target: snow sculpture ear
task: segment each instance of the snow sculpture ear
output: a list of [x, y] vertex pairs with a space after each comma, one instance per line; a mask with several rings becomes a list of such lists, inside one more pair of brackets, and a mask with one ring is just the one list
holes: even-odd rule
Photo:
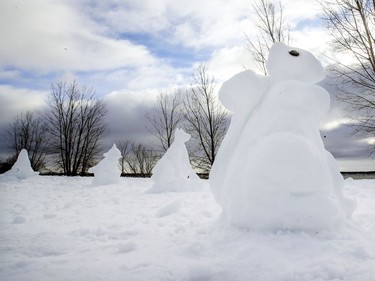
[[277, 81], [284, 80], [295, 80], [313, 83], [317, 83], [325, 78], [325, 73], [321, 64], [310, 52], [297, 48], [291, 48], [280, 42], [273, 45], [270, 51], [266, 66], [270, 78]]
[[247, 114], [253, 110], [269, 87], [268, 80], [263, 76], [256, 74], [250, 70], [246, 70], [237, 74], [225, 82], [223, 84], [219, 92], [219, 98], [220, 102], [224, 105], [226, 109], [237, 114]]

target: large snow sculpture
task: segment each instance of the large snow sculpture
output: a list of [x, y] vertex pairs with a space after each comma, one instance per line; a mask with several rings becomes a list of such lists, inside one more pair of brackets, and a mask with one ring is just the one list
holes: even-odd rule
[[223, 215], [230, 223], [242, 227], [254, 229], [287, 229], [314, 230], [334, 228], [343, 223], [351, 214], [355, 205], [342, 195], [343, 179], [331, 154], [325, 150], [318, 128], [320, 119], [328, 112], [330, 104], [329, 94], [322, 88], [315, 84], [325, 78], [324, 69], [318, 60], [310, 53], [304, 50], [289, 47], [281, 43], [275, 43], [271, 49], [267, 64], [268, 76], [257, 75], [251, 71], [241, 72], [224, 83], [219, 92], [219, 97], [224, 106], [233, 113], [231, 124], [220, 148], [210, 175], [210, 185], [216, 199], [223, 208]]
[[119, 160], [121, 157], [121, 153], [119, 149], [114, 144], [110, 150], [103, 155], [104, 157], [96, 166], [89, 169], [89, 173], [90, 172], [94, 173], [94, 177], [91, 185], [104, 185], [115, 184], [120, 181], [121, 172], [119, 168]]
[[22, 180], [25, 179], [38, 175], [40, 173], [34, 171], [31, 166], [27, 150], [26, 149], [22, 149], [19, 154], [17, 160], [14, 164], [11, 169], [5, 173], [4, 172], [4, 177], [9, 178], [14, 178]]
[[192, 168], [190, 162], [187, 150], [185, 144], [190, 138], [191, 136], [182, 129], [177, 128], [174, 135], [174, 141], [162, 158], [158, 161], [153, 170], [153, 174], [151, 178], [154, 184], [148, 192], [151, 193], [156, 193], [170, 191], [192, 191], [198, 188], [200, 182], [199, 178]]

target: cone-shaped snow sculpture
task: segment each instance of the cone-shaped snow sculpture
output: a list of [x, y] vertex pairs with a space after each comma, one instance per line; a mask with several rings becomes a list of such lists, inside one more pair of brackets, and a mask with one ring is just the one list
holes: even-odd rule
[[94, 173], [94, 177], [91, 185], [106, 185], [118, 183], [120, 180], [121, 172], [119, 168], [119, 160], [121, 157], [121, 153], [114, 143], [110, 150], [103, 155], [104, 157], [96, 166], [89, 169], [89, 173], [90, 172]]
[[22, 149], [18, 156], [17, 160], [12, 167], [11, 170], [8, 171], [3, 175], [8, 178], [12, 178], [21, 179], [19, 180], [25, 179], [38, 175], [38, 172], [34, 172], [31, 166], [30, 159], [29, 161], [28, 153], [26, 149]]
[[319, 120], [329, 111], [330, 99], [328, 92], [315, 84], [325, 78], [324, 70], [319, 61], [310, 53], [304, 50], [289, 47], [281, 43], [277, 43], [271, 48], [267, 64], [268, 76], [257, 75], [251, 71], [241, 72], [224, 83], [219, 93], [219, 97], [224, 106], [233, 112], [231, 124], [219, 150], [210, 174], [210, 185], [216, 199], [222, 207], [225, 219], [236, 226], [254, 229], [269, 229], [310, 230], [331, 229], [343, 224], [354, 210], [354, 203], [342, 195], [343, 179], [331, 154], [325, 150], [319, 131]]
[[200, 184], [200, 179], [194, 171], [191, 166], [185, 143], [192, 137], [181, 129], [177, 128], [175, 132], [175, 136], [174, 141], [162, 158], [158, 161], [153, 170], [153, 174], [151, 178], [153, 180], [154, 184], [148, 192], [153, 193], [172, 191], [189, 191], [196, 190]]

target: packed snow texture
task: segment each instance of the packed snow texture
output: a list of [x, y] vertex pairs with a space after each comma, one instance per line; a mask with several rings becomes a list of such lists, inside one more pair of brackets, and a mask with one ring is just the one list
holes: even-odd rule
[[92, 181], [92, 185], [106, 185], [118, 183], [120, 179], [121, 173], [119, 166], [119, 160], [121, 157], [121, 153], [114, 143], [112, 147], [108, 152], [104, 153], [104, 157], [96, 166], [89, 169], [89, 172], [94, 173], [94, 177]]
[[14, 179], [23, 180], [37, 175], [40, 173], [34, 171], [31, 166], [27, 150], [26, 149], [22, 149], [18, 156], [17, 160], [9, 171], [2, 175], [0, 175], [0, 180], [5, 179], [10, 179], [8, 180]]
[[148, 192], [152, 193], [165, 192], [171, 192], [190, 191], [198, 189], [201, 184], [201, 181], [191, 166], [187, 149], [185, 143], [192, 137], [183, 130], [184, 129], [177, 128], [174, 135], [174, 141], [160, 160], [158, 161], [153, 170], [153, 174], [151, 178], [154, 184]]
[[262, 76], [248, 70], [237, 74], [222, 85], [219, 95], [222, 104], [233, 113], [231, 124], [219, 150], [210, 174], [211, 188], [223, 210], [224, 219], [235, 225], [251, 229], [264, 229], [275, 230], [279, 229], [319, 231], [323, 229], [331, 229], [344, 225], [353, 212], [354, 203], [342, 195], [343, 181], [335, 161], [331, 154], [325, 150], [319, 131], [319, 120], [329, 111], [330, 101], [328, 92], [316, 84], [325, 77], [324, 70], [319, 61], [309, 52], [296, 48], [291, 48], [281, 43], [275, 43], [271, 49], [267, 64], [268, 76]]
[[[150, 194], [144, 193], [153, 184], [150, 179], [119, 178], [121, 183], [107, 186], [91, 186], [91, 178], [45, 176], [10, 182], [0, 182], [0, 281], [39, 281], [43, 280], [66, 281], [98, 281], [102, 280], [119, 281], [148, 281], [152, 280], [195, 281], [201, 280], [210, 281], [324, 281], [374, 281], [375, 272], [375, 180], [346, 180], [344, 191], [347, 196], [357, 200], [359, 206], [353, 216], [351, 228], [328, 232], [277, 231], [273, 232], [245, 231], [239, 228], [223, 225], [217, 219], [221, 211], [208, 187], [198, 191]], [[208, 181], [202, 181], [204, 187]]]

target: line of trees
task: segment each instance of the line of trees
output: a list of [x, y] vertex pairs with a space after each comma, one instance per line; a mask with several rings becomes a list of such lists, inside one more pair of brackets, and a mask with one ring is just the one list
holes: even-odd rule
[[107, 129], [107, 125], [104, 121], [107, 110], [106, 106], [101, 99], [98, 99], [92, 89], [81, 86], [75, 81], [69, 84], [65, 83], [60, 83], [52, 85], [50, 95], [48, 96], [46, 109], [39, 113], [27, 112], [18, 116], [10, 126], [7, 133], [9, 146], [12, 150], [12, 155], [8, 161], [11, 163], [15, 161], [21, 149], [26, 148], [28, 151], [31, 165], [34, 170], [40, 170], [45, 167], [48, 155], [52, 157], [49, 161], [55, 165], [56, 170], [68, 176], [73, 176], [86, 174], [88, 170], [95, 162], [101, 149], [101, 142]]
[[174, 132], [177, 127], [181, 127], [192, 136], [192, 140], [189, 146], [191, 162], [195, 168], [201, 172], [205, 173], [209, 172], [214, 161], [220, 145], [227, 131], [228, 121], [227, 111], [218, 101], [215, 90], [216, 82], [214, 78], [208, 74], [207, 65], [201, 64], [197, 70], [193, 77], [193, 82], [187, 90], [183, 91], [176, 91], [173, 93], [160, 93], [152, 112], [146, 116], [152, 126], [151, 132], [159, 140], [161, 148], [166, 151], [173, 141]]
[[[40, 112], [29, 112], [19, 115], [9, 127], [8, 134], [8, 143], [12, 151], [12, 157], [8, 160], [9, 164], [14, 163], [19, 152], [24, 148], [28, 150], [33, 170], [40, 170], [46, 167], [46, 162], [53, 163], [53, 170], [69, 176], [85, 175], [89, 169], [100, 159], [101, 145], [108, 130], [105, 121], [107, 110], [106, 106], [102, 99], [97, 98], [92, 88], [84, 87], [74, 81], [70, 83], [61, 82], [51, 86], [51, 90], [46, 102], [46, 108]], [[202, 172], [208, 172], [214, 162], [218, 149], [227, 129], [227, 114], [224, 108], [219, 104], [215, 91], [216, 80], [208, 74], [207, 67], [202, 64], [193, 78], [193, 83], [186, 89], [181, 89], [171, 93], [163, 92], [159, 94], [152, 110], [145, 116], [150, 125], [150, 131], [156, 136], [160, 149], [156, 150], [144, 144], [125, 139], [115, 142], [122, 154], [119, 164], [123, 174], [133, 174], [143, 177], [149, 176], [157, 161], [173, 142], [174, 132], [177, 127], [182, 127], [191, 134], [193, 140], [190, 145], [192, 164]]]
[[158, 95], [154, 106], [150, 112], [145, 115], [150, 125], [149, 131], [154, 135], [158, 142], [159, 151], [153, 150], [142, 144], [138, 144], [130, 140], [122, 140], [117, 142], [117, 146], [122, 153], [121, 166], [123, 174], [136, 174], [140, 176], [147, 176], [151, 174], [153, 168], [157, 161], [173, 142], [175, 129], [179, 127], [183, 128], [192, 136], [192, 140], [189, 144], [189, 148], [191, 161], [196, 170], [202, 173], [208, 173], [215, 159], [218, 149], [227, 129], [228, 121], [227, 112], [219, 102], [216, 95], [215, 88], [216, 82], [214, 78], [208, 74], [207, 66], [201, 63], [193, 77], [193, 83], [185, 90], [181, 89], [170, 92], [162, 92]]
[[137, 143], [133, 141], [129, 140], [116, 141], [116, 145], [121, 152], [122, 158], [121, 156], [120, 163], [121, 171], [123, 175], [129, 174], [134, 175], [141, 177], [148, 177], [152, 174], [152, 170], [160, 156], [156, 151], [149, 148], [143, 144]]

